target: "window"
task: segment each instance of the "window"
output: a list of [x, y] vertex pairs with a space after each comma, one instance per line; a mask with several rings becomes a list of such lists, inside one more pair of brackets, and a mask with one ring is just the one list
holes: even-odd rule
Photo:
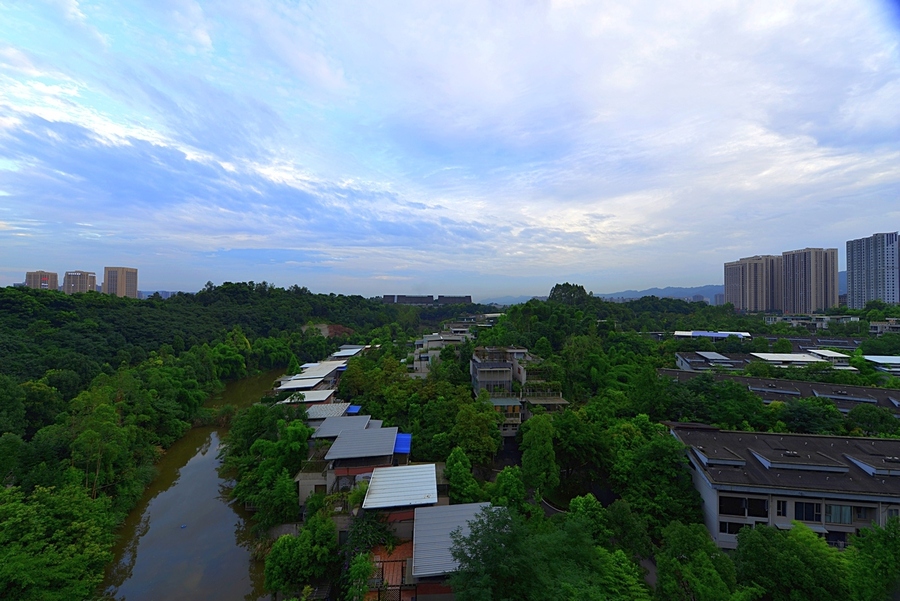
[[871, 519], [871, 508], [865, 507], [855, 507], [856, 519], [862, 521], [866, 521]]
[[801, 521], [822, 522], [821, 503], [795, 502], [795, 520]]
[[782, 517], [787, 517], [787, 501], [782, 500], [778, 500], [777, 502], [776, 512], [777, 516]]
[[888, 509], [887, 512], [887, 517], [889, 518], [893, 518], [900, 517], [900, 509]]
[[719, 532], [726, 534], [736, 535], [742, 527], [743, 527], [747, 524], [736, 523], [732, 522], [719, 522]]
[[825, 504], [825, 519], [826, 523], [843, 524], [848, 524], [852, 523], [852, 507], [848, 505], [835, 505]]
[[742, 517], [746, 515], [746, 499], [741, 497], [719, 496], [719, 514], [722, 515], [740, 516]]
[[747, 515], [751, 517], [755, 517], [768, 518], [768, 501], [764, 499], [747, 498]]

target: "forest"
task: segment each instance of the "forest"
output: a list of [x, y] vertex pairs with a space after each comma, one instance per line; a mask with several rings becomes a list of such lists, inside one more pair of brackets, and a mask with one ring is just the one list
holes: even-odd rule
[[[783, 324], [767, 325], [761, 317], [735, 314], [732, 308], [651, 297], [620, 304], [594, 298], [577, 285], [557, 284], [547, 299], [510, 307], [497, 324], [460, 348], [446, 348], [427, 379], [410, 379], [406, 365], [414, 338], [459, 315], [486, 310], [477, 306], [426, 308], [387, 305], [360, 297], [314, 294], [297, 286], [286, 289], [250, 282], [206, 287], [198, 293], [138, 301], [97, 294], [72, 295], [15, 288], [0, 289], [0, 479], [0, 597], [7, 599], [89, 599], [96, 594], [118, 525], [153, 476], [153, 462], [191, 426], [230, 419], [224, 462], [237, 476], [236, 498], [257, 507], [257, 530], [299, 519], [293, 475], [302, 465], [309, 431], [301, 412], [263, 402], [235, 415], [203, 409], [203, 401], [227, 380], [272, 367], [288, 367], [323, 358], [343, 343], [378, 343], [381, 348], [352, 361], [341, 379], [339, 397], [360, 405], [370, 415], [413, 435], [413, 460], [444, 462], [453, 502], [491, 501], [495, 509], [480, 516], [470, 535], [454, 546], [460, 569], [453, 581], [459, 600], [473, 599], [887, 599], [900, 577], [900, 526], [864, 530], [844, 552], [836, 551], [803, 527], [784, 532], [758, 528], [741, 532], [736, 553], [717, 551], [700, 523], [700, 502], [690, 483], [684, 450], [661, 421], [694, 421], [740, 430], [898, 436], [896, 420], [874, 411], [842, 414], [825, 398], [766, 405], [742, 387], [701, 377], [682, 385], [657, 376], [657, 368], [674, 366], [674, 352], [706, 348], [738, 353], [770, 347], [761, 334], [784, 338], [797, 334]], [[522, 345], [542, 359], [541, 370], [571, 404], [564, 412], [538, 415], [525, 423], [518, 437], [522, 463], [492, 474], [491, 466], [501, 443], [496, 413], [484, 397], [474, 399], [467, 371], [474, 345]], [[312, 502], [299, 537], [272, 543], [265, 572], [272, 591], [297, 593], [310, 578], [332, 577], [346, 598], [355, 598], [369, 566], [366, 549], [388, 537], [378, 520], [360, 520], [346, 545], [339, 549], [324, 498]], [[649, 335], [679, 329], [751, 331], [754, 341], [693, 342]], [[886, 354], [900, 350], [900, 335], [864, 340], [864, 351]], [[828, 381], [852, 377], [829, 370], [791, 370], [790, 378]], [[897, 383], [865, 369], [846, 382], [895, 387]], [[652, 557], [659, 573], [655, 590], [645, 585], [643, 565]], [[539, 508], [543, 499], [568, 511], [549, 519]], [[882, 317], [894, 308], [872, 307], [860, 317]], [[314, 324], [338, 325], [335, 336], [324, 337]]]

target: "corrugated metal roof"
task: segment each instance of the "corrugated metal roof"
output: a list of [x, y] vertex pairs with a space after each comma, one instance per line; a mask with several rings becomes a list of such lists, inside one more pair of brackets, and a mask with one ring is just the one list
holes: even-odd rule
[[346, 431], [339, 435], [326, 454], [325, 459], [330, 460], [388, 456], [392, 455], [398, 429], [397, 427], [386, 428], [355, 430]]
[[[287, 399], [276, 404], [307, 403], [322, 403], [326, 401], [334, 395], [335, 390], [328, 389], [326, 390], [311, 390], [300, 393], [296, 393]], [[302, 399], [299, 398], [300, 394], [304, 395]]]
[[362, 430], [366, 428], [371, 416], [366, 415], [362, 416], [350, 416], [328, 417], [310, 438], [332, 438], [336, 437], [344, 430]]
[[445, 575], [454, 572], [457, 568], [457, 563], [451, 555], [452, 540], [450, 534], [458, 528], [464, 536], [469, 534], [469, 522], [486, 507], [490, 507], [490, 503], [470, 503], [466, 504], [416, 508], [415, 512], [413, 542], [413, 576], [422, 577]]
[[346, 358], [353, 357], [363, 351], [363, 347], [359, 347], [353, 348], [342, 349], [332, 354], [332, 357], [337, 358]]
[[368, 429], [381, 428], [383, 423], [383, 420], [377, 420], [374, 419], [370, 420], [366, 427]]
[[410, 465], [380, 468], [374, 468], [362, 508], [371, 509], [435, 504], [438, 500], [437, 491], [436, 471], [434, 463], [422, 465]]
[[294, 379], [283, 381], [277, 390], [299, 390], [312, 389], [323, 381], [325, 378], [319, 377], [320, 378], [304, 379]]
[[303, 371], [299, 374], [292, 375], [290, 380], [296, 380], [320, 378], [324, 378], [330, 375], [339, 368], [346, 366], [346, 360], [339, 360], [335, 361], [324, 361], [316, 363], [308, 363], [303, 365]]
[[349, 406], [349, 403], [335, 403], [331, 404], [327, 404], [315, 405], [307, 409], [307, 415], [309, 420], [324, 419], [331, 417], [338, 417], [343, 416]]
[[412, 434], [400, 433], [397, 436], [395, 443], [394, 453], [402, 453], [406, 454], [410, 453], [411, 449], [411, 444]]

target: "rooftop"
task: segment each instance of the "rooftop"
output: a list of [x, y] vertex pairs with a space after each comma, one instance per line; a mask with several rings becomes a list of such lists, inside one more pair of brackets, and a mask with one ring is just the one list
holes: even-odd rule
[[438, 501], [436, 471], [434, 464], [425, 464], [374, 468], [362, 508], [367, 509], [380, 509], [394, 507], [403, 507], [436, 504]]
[[762, 489], [777, 489], [826, 494], [832, 497], [865, 498], [876, 501], [900, 497], [900, 440], [791, 434], [754, 433], [720, 430], [710, 426], [671, 423], [672, 433], [690, 449], [689, 456], [692, 462], [714, 486], [731, 490]]
[[360, 416], [345, 416], [327, 417], [320, 426], [316, 430], [310, 438], [333, 438], [339, 436], [342, 431], [359, 430], [364, 430], [368, 426], [370, 419], [370, 415], [364, 415]]
[[[336, 390], [327, 389], [325, 390], [310, 390], [300, 393], [296, 393], [287, 399], [279, 402], [278, 404], [307, 403], [323, 403], [335, 395]], [[303, 394], [303, 399], [299, 398], [299, 394]]]
[[349, 403], [334, 403], [330, 404], [325, 404], [315, 405], [307, 409], [307, 415], [309, 420], [325, 419], [331, 417], [339, 417], [345, 414], [350, 405]]
[[398, 432], [398, 427], [355, 430], [346, 431], [337, 437], [325, 456], [325, 460], [353, 459], [362, 458], [392, 456]]
[[425, 577], [446, 575], [456, 570], [457, 564], [451, 554], [452, 539], [450, 534], [458, 528], [464, 537], [469, 534], [469, 523], [490, 503], [470, 503], [463, 504], [416, 508], [415, 512], [413, 542], [413, 577]]

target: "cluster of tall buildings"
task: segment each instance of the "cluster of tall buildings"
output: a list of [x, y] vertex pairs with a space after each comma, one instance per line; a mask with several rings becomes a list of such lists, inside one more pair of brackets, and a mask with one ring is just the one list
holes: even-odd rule
[[138, 272], [136, 268], [122, 267], [105, 267], [102, 286], [98, 288], [95, 272], [79, 270], [65, 272], [61, 288], [57, 273], [44, 271], [34, 271], [26, 273], [25, 286], [36, 289], [59, 290], [67, 294], [97, 291], [122, 297], [138, 298]]
[[[725, 286], [724, 301], [732, 303], [737, 310], [752, 312], [781, 312], [787, 314], [808, 314], [839, 306], [838, 252], [836, 248], [807, 248], [802, 250], [784, 252], [780, 255], [759, 255], [725, 263]], [[847, 306], [851, 309], [863, 309], [869, 301], [878, 300], [891, 304], [900, 304], [900, 240], [897, 232], [881, 233], [847, 242]]]
[[779, 255], [761, 255], [745, 258], [725, 264], [725, 302], [731, 302], [737, 310], [752, 312], [774, 312], [808, 314], [838, 306], [839, 294], [838, 265], [838, 250], [834, 248], [807, 248], [801, 250], [787, 251]]

